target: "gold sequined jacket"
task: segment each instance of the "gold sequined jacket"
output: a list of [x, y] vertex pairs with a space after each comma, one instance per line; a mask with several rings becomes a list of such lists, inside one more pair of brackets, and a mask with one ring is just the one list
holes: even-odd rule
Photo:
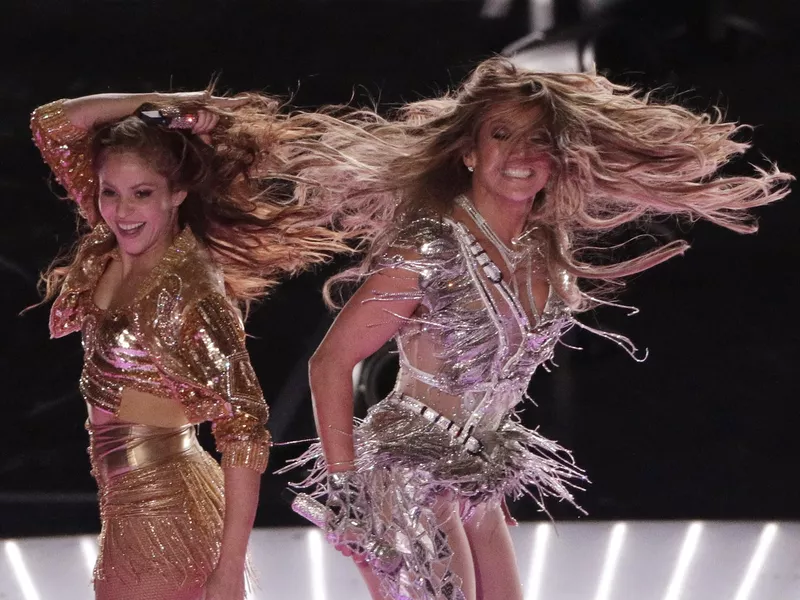
[[[140, 287], [133, 301], [118, 309], [103, 310], [94, 303], [94, 290], [115, 250], [115, 239], [110, 229], [101, 222], [82, 241], [76, 259], [51, 310], [50, 329], [53, 338], [81, 330], [85, 359], [79, 387], [87, 403], [117, 415], [123, 389], [130, 388], [180, 402], [191, 423], [211, 421], [223, 466], [250, 467], [263, 473], [268, 460], [270, 437], [265, 427], [269, 412], [246, 350], [244, 331], [240, 315], [225, 295], [221, 277], [203, 246], [186, 227]], [[58, 179], [87, 216], [94, 203], [94, 182], [85, 153], [85, 134], [67, 121], [58, 102], [38, 108], [31, 119], [35, 142]]]
[[100, 220], [95, 204], [96, 192], [96, 179], [92, 168], [89, 150], [89, 137], [86, 131], [74, 126], [69, 120], [63, 108], [64, 100], [58, 100], [39, 107], [31, 114], [31, 126], [33, 140], [58, 181], [67, 191], [70, 198], [78, 204], [81, 213], [92, 226]]

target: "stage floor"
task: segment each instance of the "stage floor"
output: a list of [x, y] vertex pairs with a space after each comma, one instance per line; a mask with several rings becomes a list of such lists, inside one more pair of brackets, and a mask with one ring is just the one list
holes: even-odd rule
[[[525, 600], [800, 600], [800, 523], [726, 522], [586, 522], [574, 523], [526, 523], [512, 530], [525, 590]], [[257, 529], [252, 535], [251, 552], [260, 587], [250, 600], [370, 600], [351, 562], [328, 547], [316, 528]], [[0, 600], [92, 600], [89, 578], [97, 547], [92, 536], [3, 540], [3, 553], [0, 559]]]

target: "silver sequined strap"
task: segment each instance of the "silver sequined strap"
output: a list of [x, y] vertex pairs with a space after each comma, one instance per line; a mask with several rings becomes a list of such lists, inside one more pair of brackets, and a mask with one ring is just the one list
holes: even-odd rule
[[[399, 354], [400, 367], [403, 374], [436, 389], [440, 390], [447, 394], [453, 394], [448, 387], [444, 386], [439, 378], [436, 374], [425, 371], [411, 364], [405, 352], [402, 338], [396, 338]], [[475, 392], [491, 392], [494, 384], [490, 381], [482, 383], [478, 382], [470, 386], [470, 391]]]
[[438, 428], [444, 431], [456, 441], [464, 446], [465, 449], [472, 454], [480, 454], [483, 449], [483, 444], [471, 434], [474, 432], [475, 426], [461, 427], [453, 421], [445, 417], [415, 398], [401, 394], [390, 397], [395, 403], [419, 415]]
[[503, 278], [501, 270], [495, 264], [474, 236], [465, 228], [463, 228], [468, 242], [470, 252], [482, 269], [487, 278], [494, 284], [499, 284]]

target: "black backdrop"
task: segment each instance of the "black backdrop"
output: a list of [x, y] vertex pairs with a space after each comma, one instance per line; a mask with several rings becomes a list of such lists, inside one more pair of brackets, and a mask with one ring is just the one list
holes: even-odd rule
[[[88, 531], [98, 528], [93, 487], [86, 455], [85, 410], [76, 389], [82, 355], [78, 336], [48, 341], [46, 307], [18, 316], [23, 307], [36, 301], [36, 275], [60, 249], [74, 240], [73, 211], [47, 189], [48, 174], [29, 138], [26, 119], [33, 107], [53, 99], [106, 91], [138, 91], [203, 88], [215, 72], [224, 90], [258, 89], [289, 97], [300, 107], [376, 97], [383, 106], [432, 94], [456, 83], [478, 59], [491, 55], [529, 31], [526, 3], [514, 1], [503, 19], [482, 19], [480, 1], [320, 0], [165, 3], [137, 1], [40, 0], [6, 4], [0, 27], [0, 204], [0, 365], [4, 422], [0, 443], [0, 536]], [[633, 279], [621, 299], [642, 309], [636, 318], [611, 309], [584, 316], [588, 322], [623, 332], [652, 352], [645, 364], [636, 364], [611, 344], [579, 334], [571, 341], [585, 350], [560, 352], [554, 373], [537, 373], [531, 392], [539, 405], [526, 407], [524, 420], [571, 447], [594, 483], [578, 498], [593, 518], [798, 518], [800, 502], [795, 476], [798, 375], [798, 203], [791, 198], [761, 211], [761, 233], [744, 237], [703, 225], [675, 230], [694, 243], [688, 255]], [[800, 172], [796, 86], [800, 53], [793, 37], [800, 10], [775, 0], [728, 2], [729, 8], [763, 25], [764, 35], [741, 33], [738, 20], [697, 10], [714, 3], [621, 2], [614, 20], [598, 32], [597, 67], [617, 81], [667, 86], [667, 92], [683, 92], [679, 101], [702, 109], [719, 103], [731, 118], [760, 125], [753, 135], [759, 149], [788, 171]], [[340, 264], [288, 281], [254, 313], [248, 324], [252, 359], [272, 408], [271, 428], [278, 442], [310, 436], [313, 430], [304, 363], [331, 321], [318, 296], [322, 279]], [[278, 497], [285, 479], [265, 476], [258, 525], [299, 523]], [[271, 470], [300, 449], [275, 448]], [[525, 500], [513, 508], [523, 518], [540, 518]], [[558, 517], [576, 518], [575, 510], [555, 506]]]

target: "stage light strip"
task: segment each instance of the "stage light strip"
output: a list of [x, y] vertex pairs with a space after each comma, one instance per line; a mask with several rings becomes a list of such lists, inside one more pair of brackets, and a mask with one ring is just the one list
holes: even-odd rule
[[608, 600], [612, 586], [613, 581], [627, 530], [627, 524], [619, 522], [612, 527], [605, 558], [595, 598], [595, 600]]
[[688, 526], [683, 542], [664, 600], [679, 600], [681, 595], [690, 566], [695, 554], [704, 525], [700, 522], [693, 522]]
[[15, 577], [25, 600], [40, 600], [40, 597], [35, 587], [25, 564], [19, 545], [14, 541], [9, 540], [5, 542], [5, 551], [12, 568]]
[[324, 544], [321, 533], [318, 529], [314, 528], [307, 531], [307, 544], [310, 567], [311, 567], [311, 586], [312, 600], [327, 600], [326, 592], [324, 562]]
[[541, 523], [536, 526], [534, 538], [534, 546], [527, 587], [525, 595], [525, 600], [539, 600], [539, 595], [543, 577], [545, 561], [548, 543], [552, 527], [551, 523]]
[[484, 0], [483, 6], [481, 12], [481, 16], [485, 18], [497, 19], [506, 17], [510, 11], [513, 1], [514, 0]]
[[352, 380], [353, 389], [354, 395], [360, 391], [360, 380], [363, 369], [364, 361], [360, 361], [354, 366], [351, 374]]
[[554, 0], [529, 0], [530, 6], [531, 27], [532, 31], [542, 32], [550, 29], [554, 26], [555, 20], [555, 4]]
[[762, 569], [778, 531], [778, 525], [774, 523], [769, 523], [764, 526], [760, 535], [755, 549], [734, 600], [748, 600]]
[[79, 542], [82, 554], [84, 558], [85, 564], [91, 577], [93, 577], [95, 564], [98, 556], [97, 542], [95, 537], [88, 536], [81, 537]]

